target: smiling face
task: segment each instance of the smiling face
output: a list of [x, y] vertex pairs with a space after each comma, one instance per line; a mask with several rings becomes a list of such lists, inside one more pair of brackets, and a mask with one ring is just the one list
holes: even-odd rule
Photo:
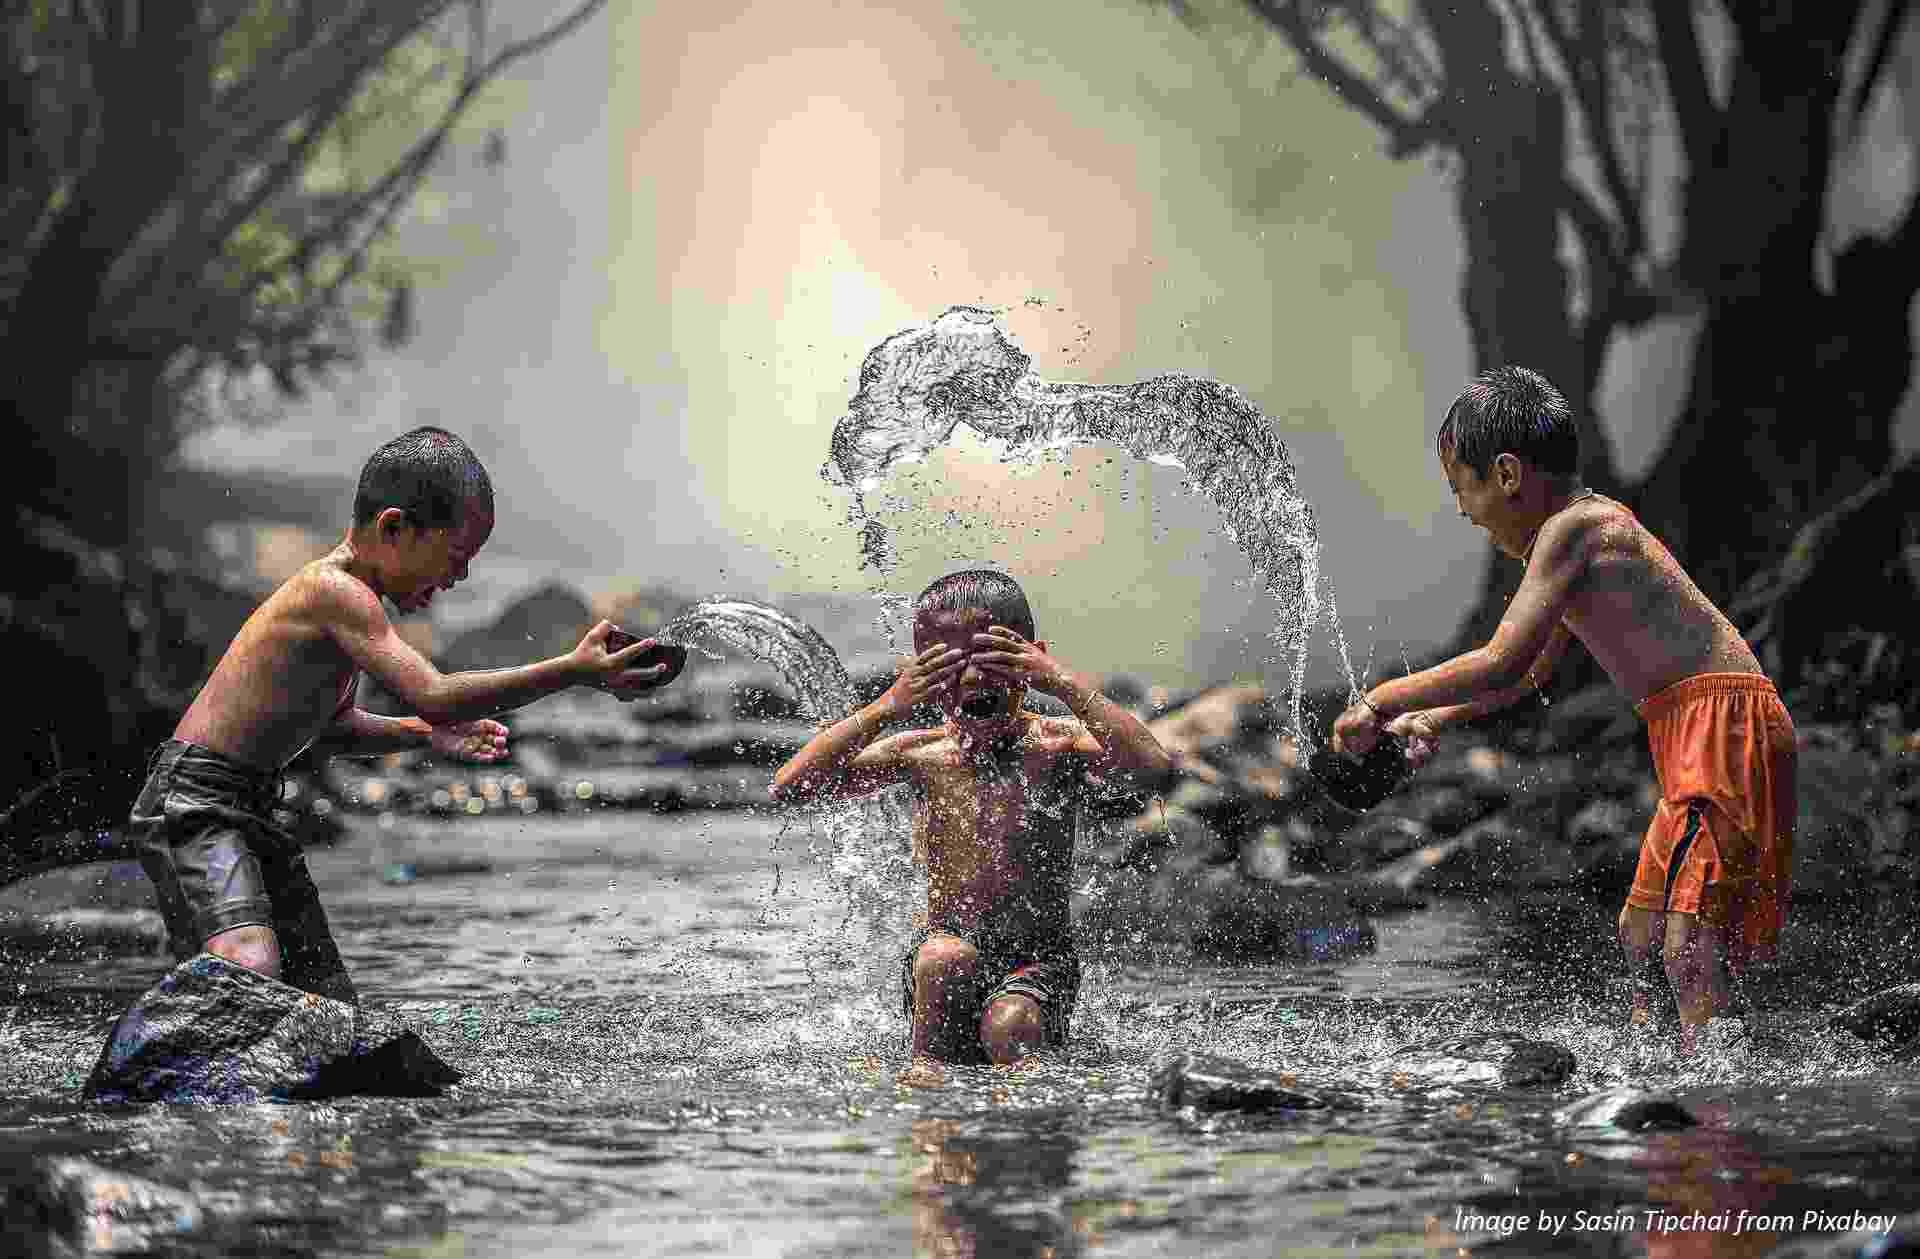
[[1009, 719], [1017, 710], [1026, 689], [1024, 685], [1014, 685], [981, 669], [970, 657], [982, 649], [973, 641], [973, 635], [985, 633], [995, 621], [985, 609], [968, 609], [916, 612], [913, 623], [914, 648], [917, 654], [936, 644], [960, 650], [969, 657], [951, 689], [936, 693], [935, 702], [948, 721], [962, 727], [978, 727]]
[[1511, 454], [1502, 454], [1493, 461], [1484, 477], [1452, 457], [1451, 451], [1443, 450], [1440, 455], [1443, 472], [1454, 497], [1460, 515], [1486, 531], [1495, 545], [1509, 556], [1521, 559], [1537, 524], [1524, 518], [1521, 508], [1521, 490], [1524, 477], [1522, 464]]
[[491, 513], [478, 503], [469, 503], [460, 526], [449, 528], [416, 528], [403, 517], [391, 522], [383, 518], [380, 523], [380, 540], [390, 548], [391, 561], [385, 574], [384, 591], [403, 612], [414, 613], [428, 609], [437, 590], [448, 589], [467, 578], [470, 564], [489, 539], [494, 522]]

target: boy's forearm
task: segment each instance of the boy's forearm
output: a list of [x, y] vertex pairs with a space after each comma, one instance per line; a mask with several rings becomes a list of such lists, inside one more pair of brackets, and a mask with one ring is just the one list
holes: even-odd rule
[[1483, 648], [1470, 651], [1421, 672], [1383, 682], [1367, 692], [1367, 701], [1384, 721], [1410, 712], [1470, 705], [1503, 694], [1522, 690], [1512, 679], [1512, 669]]
[[817, 796], [843, 774], [849, 764], [871, 741], [893, 714], [891, 707], [883, 700], [876, 700], [817, 734], [776, 773], [771, 788], [773, 798], [784, 803]]
[[1171, 759], [1145, 725], [1129, 710], [1113, 701], [1084, 678], [1070, 677], [1060, 696], [1091, 736], [1101, 745], [1107, 761], [1115, 768], [1146, 780], [1158, 779], [1172, 773]]
[[352, 707], [341, 715], [330, 729], [326, 750], [333, 756], [365, 756], [412, 749], [427, 745], [433, 728], [418, 717], [387, 717]]
[[494, 670], [472, 671], [441, 675], [429, 694], [415, 705], [422, 718], [433, 725], [445, 725], [493, 716], [581, 684], [584, 676], [570, 656], [559, 656], [527, 665]]
[[1533, 692], [1531, 687], [1512, 687], [1490, 693], [1467, 703], [1417, 710], [1420, 717], [1426, 720], [1435, 731], [1470, 722], [1488, 714], [1507, 708]]

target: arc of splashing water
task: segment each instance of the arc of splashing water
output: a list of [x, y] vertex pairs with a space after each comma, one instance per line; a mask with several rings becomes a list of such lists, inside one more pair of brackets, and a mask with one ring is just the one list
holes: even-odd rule
[[1314, 512], [1298, 492], [1292, 460], [1268, 417], [1239, 391], [1216, 381], [1173, 373], [1118, 387], [1050, 382], [1031, 373], [1031, 359], [999, 328], [993, 311], [957, 305], [926, 326], [898, 332], [870, 351], [861, 368], [859, 388], [833, 432], [822, 478], [854, 493], [851, 521], [860, 530], [863, 567], [873, 567], [885, 578], [894, 561], [888, 528], [864, 502], [895, 465], [918, 461], [949, 440], [961, 424], [1002, 448], [1005, 461], [1032, 460], [1079, 446], [1114, 445], [1143, 460], [1186, 469], [1195, 487], [1219, 509], [1226, 534], [1250, 561], [1263, 590], [1280, 605], [1281, 617], [1270, 637], [1292, 658], [1291, 717], [1303, 753], [1312, 741], [1303, 724], [1301, 706], [1308, 640], [1320, 611], [1319, 543]]
[[816, 630], [775, 607], [744, 599], [702, 601], [675, 615], [653, 637], [680, 646], [697, 646], [700, 639], [711, 639], [741, 650], [773, 666], [789, 685], [806, 716], [818, 722], [836, 721], [853, 711], [856, 695], [844, 666], [832, 645]]
[[[807, 718], [823, 724], [839, 720], [853, 712], [858, 697], [837, 651], [817, 630], [775, 607], [742, 598], [702, 601], [675, 615], [653, 635], [657, 640], [693, 648], [704, 638], [738, 649], [774, 667], [790, 687]], [[912, 822], [906, 805], [897, 792], [887, 791], [859, 802], [853, 810], [861, 819], [854, 833], [905, 835]]]

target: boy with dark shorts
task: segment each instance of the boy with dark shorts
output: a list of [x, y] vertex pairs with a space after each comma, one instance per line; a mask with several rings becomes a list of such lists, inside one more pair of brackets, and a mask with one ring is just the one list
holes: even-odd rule
[[[670, 682], [685, 662], [684, 652], [668, 648], [664, 662], [641, 668], [637, 658], [661, 649], [649, 639], [609, 652], [607, 621], [594, 626], [570, 654], [515, 668], [444, 675], [398, 635], [381, 600], [411, 613], [427, 608], [437, 592], [463, 581], [493, 526], [493, 493], [486, 471], [464, 442], [444, 430], [424, 426], [393, 440], [372, 454], [359, 477], [352, 525], [337, 548], [291, 577], [250, 615], [167, 741], [155, 753], [129, 822], [179, 957], [206, 951], [304, 990], [352, 1002], [356, 998], [297, 842], [273, 822], [283, 766], [319, 737], [334, 754], [425, 748], [450, 759], [492, 763], [506, 756], [508, 728], [489, 717], [572, 686], [594, 686], [625, 700]], [[390, 719], [354, 707], [355, 686], [362, 669], [414, 709], [418, 716]]]
[[1790, 900], [1795, 796], [1796, 737], [1789, 716], [1745, 639], [1627, 507], [1577, 485], [1578, 437], [1567, 402], [1550, 383], [1526, 368], [1508, 367], [1481, 374], [1455, 400], [1438, 432], [1438, 456], [1461, 513], [1489, 533], [1498, 548], [1523, 562], [1526, 573], [1490, 643], [1422, 672], [1380, 684], [1338, 718], [1333, 741], [1341, 751], [1364, 755], [1384, 730], [1409, 739], [1409, 760], [1428, 760], [1438, 731], [1512, 704], [1545, 684], [1571, 635], [1578, 637], [1646, 720], [1662, 798], [1646, 837], [1618, 930], [1636, 984], [1631, 1015], [1636, 1024], [1649, 1021], [1651, 993], [1641, 981], [1656, 945], [1663, 944], [1666, 974], [1678, 1007], [1681, 1051], [1692, 1052], [1703, 1027], [1732, 1006], [1728, 982], [1773, 955]]
[[[1116, 787], [1156, 787], [1170, 771], [1169, 757], [1136, 717], [1051, 656], [1046, 642], [1035, 639], [1032, 613], [1020, 585], [1002, 573], [976, 569], [945, 576], [922, 591], [913, 608], [914, 659], [903, 663], [894, 683], [881, 698], [820, 732], [775, 775], [770, 794], [782, 804], [860, 795], [904, 781], [914, 790], [915, 855], [923, 854], [930, 873], [926, 925], [913, 937], [901, 966], [914, 1067], [903, 1079], [930, 1084], [941, 1079], [938, 1061], [1010, 1063], [1064, 1043], [1079, 984], [1079, 961], [1072, 942], [1068, 891], [1077, 809], [1092, 778]], [[939, 707], [944, 724], [873, 739], [880, 726], [905, 719], [929, 699]], [[1020, 707], [1029, 686], [1066, 702], [1073, 719], [1040, 716]]]

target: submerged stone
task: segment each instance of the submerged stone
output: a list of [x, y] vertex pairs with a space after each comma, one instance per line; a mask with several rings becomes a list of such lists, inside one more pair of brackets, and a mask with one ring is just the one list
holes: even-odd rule
[[1249, 1113], [1352, 1108], [1349, 1101], [1300, 1091], [1276, 1076], [1267, 1074], [1232, 1060], [1185, 1051], [1160, 1064], [1153, 1073], [1151, 1085], [1154, 1096], [1167, 1108], [1214, 1112], [1231, 1111]]
[[1674, 1096], [1633, 1088], [1621, 1088], [1590, 1095], [1556, 1112], [1553, 1119], [1557, 1125], [1574, 1129], [1616, 1129], [1627, 1132], [1676, 1131], [1697, 1126], [1699, 1122]]
[[140, 998], [118, 1019], [82, 1092], [87, 1099], [107, 1103], [180, 1102], [227, 1103], [311, 1099], [356, 1094], [433, 1097], [461, 1077], [414, 1032], [391, 1017], [300, 990], [208, 953], [183, 962]]
[[1913, 1048], [1916, 1038], [1920, 1038], [1920, 984], [1908, 984], [1890, 988], [1866, 997], [1832, 1018], [1828, 1027], [1846, 1031], [1882, 1049]]
[[169, 1241], [204, 1227], [209, 1216], [193, 1193], [77, 1158], [47, 1158], [10, 1164], [0, 1169], [0, 1208], [6, 1222], [0, 1235], [10, 1247], [7, 1253], [35, 1256], [142, 1251], [166, 1247]]
[[1577, 1064], [1573, 1053], [1558, 1044], [1537, 1040], [1509, 1030], [1459, 1035], [1401, 1047], [1376, 1064], [1396, 1087], [1422, 1086], [1497, 1085], [1508, 1087], [1539, 1087], [1557, 1085], [1571, 1076]]

